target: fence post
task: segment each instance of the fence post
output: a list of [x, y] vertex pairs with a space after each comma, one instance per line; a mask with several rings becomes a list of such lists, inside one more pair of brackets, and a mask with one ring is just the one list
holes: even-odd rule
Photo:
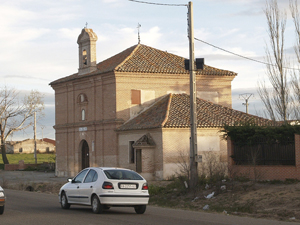
[[300, 179], [300, 136], [299, 134], [295, 134], [295, 159], [296, 173], [297, 179]]
[[233, 155], [233, 144], [230, 138], [231, 137], [227, 137], [227, 154], [228, 166], [231, 167], [235, 164], [234, 163], [233, 160], [231, 156]]

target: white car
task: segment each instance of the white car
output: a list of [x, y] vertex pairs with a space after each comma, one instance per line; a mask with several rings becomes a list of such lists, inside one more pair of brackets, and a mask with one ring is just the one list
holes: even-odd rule
[[4, 191], [0, 185], [0, 214], [1, 216], [4, 212], [5, 203], [6, 199]]
[[68, 179], [69, 182], [62, 186], [59, 193], [59, 201], [63, 209], [69, 209], [72, 204], [81, 205], [92, 206], [92, 211], [95, 213], [102, 213], [104, 209], [108, 209], [111, 207], [134, 207], [136, 214], [142, 214], [145, 212], [149, 199], [148, 185], [145, 179], [140, 175], [134, 171], [126, 169], [120, 168], [96, 167], [89, 167], [78, 173], [77, 176], [72, 179]]

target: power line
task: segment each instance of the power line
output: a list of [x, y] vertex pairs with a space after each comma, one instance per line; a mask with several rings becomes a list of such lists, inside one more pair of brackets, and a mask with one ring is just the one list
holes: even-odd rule
[[159, 3], [149, 2], [134, 0], [127, 0], [130, 1], [138, 3], [150, 4], [155, 5], [170, 6], [189, 6], [186, 4], [173, 4]]
[[[277, 66], [273, 64], [272, 64], [257, 60], [241, 55], [224, 49], [220, 47], [214, 45], [204, 41], [197, 38], [193, 38], [196, 40], [203, 43], [218, 49], [220, 50], [236, 56], [249, 60], [259, 63], [270, 66]], [[295, 70], [300, 70], [300, 69], [293, 68], [287, 67], [283, 67], [284, 69]]]
[[[224, 49], [215, 45], [209, 43], [194, 37], [194, 39], [198, 41], [213, 47], [218, 49], [220, 50], [228, 53], [239, 57], [248, 60], [258, 63], [270, 66], [276, 67], [276, 65], [268, 63], [258, 60], [241, 55]], [[157, 5], [166, 6], [189, 6], [186, 4], [174, 4], [158, 3], [150, 2], [135, 0], [127, 0], [133, 2], [147, 4]], [[300, 69], [293, 68], [287, 67], [282, 67], [282, 68], [290, 70], [300, 70]]]

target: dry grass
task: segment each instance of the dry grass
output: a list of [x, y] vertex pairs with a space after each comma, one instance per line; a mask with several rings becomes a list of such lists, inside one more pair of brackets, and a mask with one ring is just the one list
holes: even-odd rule
[[[205, 186], [200, 186], [195, 195], [184, 188], [184, 184], [179, 183], [179, 181], [171, 181], [168, 185], [160, 186], [150, 186], [150, 194], [151, 192], [150, 204], [159, 206], [186, 209], [198, 211], [203, 211], [204, 206], [209, 205], [209, 209], [204, 211], [221, 213], [233, 215], [240, 215], [261, 218], [266, 218], [287, 221], [300, 222], [300, 183], [296, 182], [292, 183], [288, 183], [283, 182], [275, 184], [270, 184], [273, 182], [257, 183], [253, 184], [253, 182], [237, 182], [233, 185], [228, 181], [223, 184], [228, 188], [222, 191], [217, 191], [218, 186], [212, 186], [208, 189], [205, 189]], [[209, 200], [204, 197], [213, 192], [215, 192], [215, 196]], [[242, 186], [248, 186], [247, 190]]]

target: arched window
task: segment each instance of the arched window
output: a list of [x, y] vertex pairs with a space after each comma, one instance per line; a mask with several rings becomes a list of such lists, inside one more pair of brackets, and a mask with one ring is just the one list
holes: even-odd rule
[[83, 122], [85, 119], [85, 110], [83, 108], [81, 112], [81, 118]]
[[79, 103], [83, 103], [88, 101], [87, 98], [88, 97], [84, 94], [80, 94], [77, 99], [78, 104]]
[[83, 94], [81, 94], [80, 97], [80, 102], [84, 102], [85, 99]]

